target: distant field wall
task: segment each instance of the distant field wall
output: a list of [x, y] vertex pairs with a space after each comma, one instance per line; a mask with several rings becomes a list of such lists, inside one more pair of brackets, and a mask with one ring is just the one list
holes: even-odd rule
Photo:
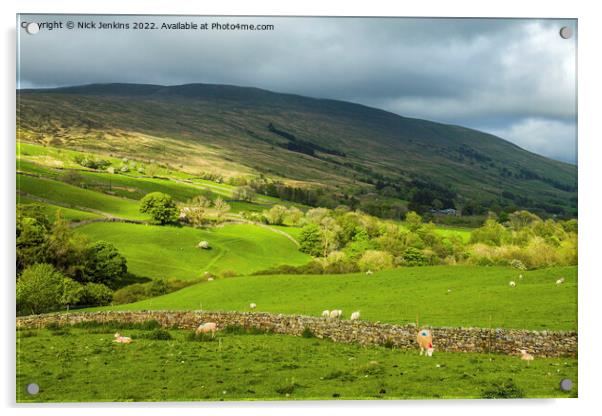
[[[156, 320], [163, 326], [168, 328], [193, 329], [203, 322], [216, 322], [219, 328], [230, 326], [252, 327], [281, 334], [301, 336], [307, 327], [315, 337], [343, 343], [355, 343], [368, 346], [377, 345], [406, 349], [417, 349], [416, 338], [417, 328], [413, 325], [396, 325], [363, 321], [335, 320], [307, 316], [264, 313], [185, 311], [104, 311], [100, 312], [49, 314], [17, 317], [17, 328], [43, 328], [49, 324], [69, 325], [85, 322], [109, 323], [115, 321], [122, 323], [139, 323], [150, 320]], [[577, 331], [538, 331], [486, 328], [461, 328], [443, 327], [432, 329], [435, 351], [517, 354], [519, 349], [525, 349], [536, 357], [577, 357]]]

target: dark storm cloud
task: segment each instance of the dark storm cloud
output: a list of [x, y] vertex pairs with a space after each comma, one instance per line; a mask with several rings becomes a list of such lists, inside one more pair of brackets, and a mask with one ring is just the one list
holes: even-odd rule
[[311, 96], [347, 100], [385, 109], [399, 114], [474, 127], [497, 134], [529, 150], [566, 161], [575, 161], [575, 65], [576, 41], [561, 39], [557, 32], [563, 24], [576, 29], [574, 21], [540, 20], [443, 19], [273, 18], [133, 17], [23, 16], [21, 20], [42, 22], [56, 20], [121, 22], [148, 21], [173, 23], [179, 21], [273, 24], [275, 31], [157, 31], [44, 30], [32, 37], [20, 31], [20, 87], [27, 88], [110, 82], [151, 83], [169, 85], [197, 82], [235, 84]]

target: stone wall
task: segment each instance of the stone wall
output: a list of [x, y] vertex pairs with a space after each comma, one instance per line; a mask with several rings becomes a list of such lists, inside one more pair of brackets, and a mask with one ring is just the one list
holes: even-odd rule
[[[101, 322], [114, 321], [137, 323], [156, 319], [162, 326], [186, 329], [195, 329], [202, 322], [217, 322], [218, 328], [233, 325], [254, 327], [279, 333], [300, 336], [307, 327], [316, 337], [344, 343], [357, 343], [361, 345], [387, 345], [402, 348], [417, 349], [416, 338], [416, 327], [412, 324], [404, 326], [363, 321], [335, 320], [308, 316], [261, 313], [188, 311], [134, 311], [130, 312], [104, 311], [102, 312], [35, 315], [17, 318], [17, 327], [30, 328], [42, 328], [50, 323], [71, 324], [87, 321], [96, 321]], [[575, 357], [577, 353], [577, 332], [534, 331], [506, 329], [467, 328], [432, 328], [435, 351], [468, 352], [487, 352], [509, 354], [517, 354], [519, 349], [525, 349], [536, 356], [559, 357]]]

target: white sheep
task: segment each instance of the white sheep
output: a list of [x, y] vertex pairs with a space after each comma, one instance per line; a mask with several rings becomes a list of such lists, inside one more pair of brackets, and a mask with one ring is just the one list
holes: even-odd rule
[[519, 280], [522, 280], [523, 279], [523, 275], [521, 273], [519, 276]]
[[330, 313], [330, 318], [333, 319], [340, 319], [342, 316], [342, 310], [332, 310]]
[[213, 277], [209, 277], [208, 276], [207, 281], [212, 281], [215, 279]]
[[529, 362], [534, 360], [534, 356], [528, 353], [527, 352], [526, 350], [522, 349], [520, 350], [519, 350], [521, 354], [521, 360], [527, 361], [529, 364]]
[[556, 284], [559, 285], [563, 284], [565, 281], [564, 277], [561, 278], [557, 280], [556, 279]]
[[248, 306], [252, 309], [254, 309], [258, 306], [254, 303], [252, 303]]
[[209, 249], [210, 245], [209, 246], [209, 242], [205, 241], [202, 241], [198, 243], [198, 248], [205, 249]]
[[372, 270], [367, 270], [366, 273], [366, 275], [372, 275], [373, 274]]
[[350, 319], [351, 320], [353, 321], [361, 319], [360, 318], [360, 311], [356, 311], [352, 313]]
[[325, 318], [329, 318], [330, 314], [330, 311], [328, 310], [324, 310], [321, 315], [321, 316]]
[[515, 281], [510, 281], [509, 284], [510, 287], [515, 287], [516, 285]]
[[126, 344], [128, 344], [132, 342], [132, 340], [130, 337], [126, 337], [122, 336], [118, 333], [113, 334], [115, 338], [114, 342]]
[[196, 334], [200, 334], [211, 333], [213, 339], [217, 330], [217, 324], [214, 322], [208, 322], [202, 324], [198, 326], [196, 330], [195, 329]]

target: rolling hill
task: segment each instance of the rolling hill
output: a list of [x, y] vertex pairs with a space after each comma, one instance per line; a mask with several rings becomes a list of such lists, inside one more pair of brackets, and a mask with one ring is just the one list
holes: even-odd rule
[[[534, 154], [495, 136], [463, 127], [404, 117], [386, 111], [346, 102], [276, 93], [255, 88], [205, 84], [169, 86], [126, 84], [97, 84], [65, 88], [18, 91], [18, 137], [21, 141], [94, 152], [117, 157], [133, 157], [168, 164], [190, 174], [216, 173], [226, 178], [266, 176], [295, 187], [328, 187], [332, 195], [370, 199], [388, 198], [405, 203], [415, 198], [423, 207], [455, 205], [460, 208], [477, 203], [480, 207], [503, 206], [525, 208], [543, 214], [575, 216], [577, 203], [576, 166], [556, 161]], [[330, 201], [333, 206], [341, 200]]]

